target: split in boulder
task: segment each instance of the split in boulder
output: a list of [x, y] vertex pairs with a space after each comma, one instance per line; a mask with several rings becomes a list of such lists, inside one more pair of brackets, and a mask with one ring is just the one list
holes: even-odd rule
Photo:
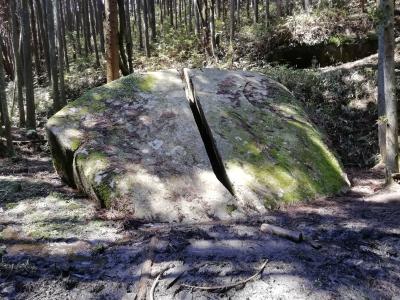
[[321, 135], [307, 118], [300, 105], [286, 88], [262, 75], [250, 72], [213, 70], [186, 70], [181, 74], [177, 71], [171, 70], [130, 75], [90, 91], [61, 110], [48, 121], [47, 128], [55, 168], [67, 183], [78, 188], [107, 208], [113, 208], [132, 213], [137, 218], [154, 221], [196, 222], [213, 219], [236, 219], [261, 213], [280, 202], [292, 202], [335, 193], [346, 187], [349, 183], [339, 163], [324, 143]]

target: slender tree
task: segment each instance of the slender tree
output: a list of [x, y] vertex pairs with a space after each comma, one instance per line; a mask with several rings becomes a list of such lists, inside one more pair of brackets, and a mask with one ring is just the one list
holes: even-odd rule
[[395, 87], [394, 60], [394, 6], [392, 0], [380, 0], [379, 3], [380, 18], [379, 31], [379, 61], [380, 65], [378, 68], [379, 75], [378, 76], [378, 102], [379, 100], [378, 108], [380, 108], [379, 114], [382, 114], [382, 108], [385, 107], [386, 123], [386, 153], [382, 156], [385, 157], [386, 175], [386, 179], [388, 183], [392, 182], [392, 175], [399, 172], [398, 155], [399, 148], [398, 139], [398, 126], [397, 105], [397, 101], [395, 97]]
[[149, 35], [149, 31], [148, 12], [148, 0], [142, 0], [143, 8], [143, 20], [144, 38], [144, 43], [145, 53], [147, 57], [150, 57], [150, 52]]
[[90, 0], [89, 3], [89, 13], [91, 21], [90, 24], [91, 25], [93, 41], [95, 54], [96, 62], [96, 67], [99, 67], [100, 65], [100, 59], [97, 42], [96, 25], [95, 17], [95, 13], [93, 3], [94, 0]]
[[[0, 105], [2, 118], [5, 129], [4, 133], [5, 139], [6, 137], [7, 149], [8, 151], [11, 156], [14, 155], [14, 150], [12, 142], [11, 130], [11, 126], [9, 117], [8, 112], [7, 102], [5, 90], [5, 75], [3, 63], [3, 60], [1, 52], [2, 52], [0, 47]], [[0, 33], [0, 45], [2, 45], [2, 37]]]
[[16, 91], [17, 100], [19, 111], [19, 127], [25, 127], [25, 111], [23, 97], [23, 70], [21, 58], [20, 45], [20, 41], [19, 37], [20, 33], [18, 29], [18, 20], [17, 22], [18, 17], [17, 15], [15, 1], [11, 1], [10, 6], [11, 24], [14, 53], [14, 78], [16, 85], [17, 90]]
[[22, 23], [21, 21], [22, 28], [23, 46], [24, 72], [24, 78], [26, 101], [26, 124], [27, 128], [32, 129], [36, 129], [35, 114], [34, 91], [33, 82], [32, 61], [31, 57], [32, 53], [31, 40], [31, 31], [29, 19], [29, 11], [28, 0], [22, 0]]
[[49, 47], [50, 57], [51, 73], [52, 81], [51, 79], [52, 87], [53, 109], [56, 112], [61, 108], [62, 104], [59, 97], [58, 72], [57, 68], [58, 64], [58, 61], [56, 53], [55, 33], [54, 18], [54, 13], [53, 0], [46, 0], [47, 21], [48, 31]]
[[105, 0], [105, 19], [106, 41], [106, 60], [107, 78], [107, 82], [110, 82], [118, 78], [119, 78], [119, 60], [118, 37], [118, 11], [117, 0]]
[[63, 58], [64, 50], [64, 45], [63, 32], [61, 18], [62, 11], [61, 0], [55, 0], [56, 2], [56, 13], [57, 35], [58, 52], [59, 56], [58, 58], [59, 66], [59, 71], [58, 75], [59, 81], [59, 101], [61, 105], [62, 106], [66, 105], [65, 91], [64, 74], [64, 56]]

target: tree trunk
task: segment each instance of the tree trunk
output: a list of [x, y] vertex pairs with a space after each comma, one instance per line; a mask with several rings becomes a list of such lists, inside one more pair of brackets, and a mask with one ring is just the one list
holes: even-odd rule
[[379, 55], [381, 58], [381, 66], [378, 70], [382, 73], [378, 76], [381, 95], [383, 95], [385, 105], [386, 117], [386, 180], [388, 183], [392, 182], [392, 174], [399, 173], [398, 156], [398, 129], [397, 106], [397, 101], [395, 95], [394, 53], [394, 8], [392, 0], [380, 0], [379, 5], [379, 9], [382, 14], [381, 22], [379, 28], [380, 41], [379, 50]]
[[75, 28], [76, 34], [77, 50], [79, 57], [82, 53], [82, 48], [80, 34], [80, 29], [81, 25], [80, 23], [80, 19], [81, 11], [80, 13], [81, 8], [80, 4], [78, 0], [75, 0], [75, 8], [76, 30]]
[[235, 0], [230, 0], [230, 41], [231, 45], [232, 45], [234, 37], [235, 29]]
[[117, 0], [105, 0], [105, 16], [106, 46], [106, 50], [107, 82], [110, 82], [118, 78], [119, 78], [119, 60], [118, 37], [118, 13]]
[[142, 25], [142, 21], [141, 4], [141, 0], [136, 0], [137, 16], [137, 26], [138, 30], [139, 48], [142, 49], [143, 49], [143, 40]]
[[310, 4], [309, 0], [304, 0], [304, 9], [307, 14], [310, 12]]
[[95, 0], [96, 6], [95, 4], [96, 16], [97, 20], [96, 23], [98, 26], [98, 31], [100, 43], [100, 49], [101, 53], [105, 54], [105, 49], [104, 42], [105, 44], [104, 37], [103, 18], [104, 8], [102, 0]]
[[126, 33], [125, 35], [126, 30], [125, 25], [126, 27], [125, 14], [125, 9], [124, 0], [118, 0], [119, 20], [119, 28], [118, 39], [119, 43], [120, 63], [120, 68], [123, 75], [125, 76], [129, 74], [127, 58], [125, 50], [124, 39], [125, 41]]
[[200, 20], [198, 5], [198, 0], [193, 0], [193, 7], [195, 19], [195, 35], [198, 36], [199, 36], [200, 30]]
[[26, 99], [26, 122], [27, 128], [32, 129], [36, 129], [35, 118], [35, 113], [34, 92], [33, 81], [32, 62], [31, 58], [32, 53], [31, 42], [31, 32], [29, 20], [29, 11], [28, 0], [22, 0], [22, 19], [21, 26], [22, 24], [23, 47], [24, 71], [24, 79]]
[[79, 2], [80, 6], [80, 13], [83, 23], [82, 25], [84, 42], [84, 53], [86, 57], [89, 55], [90, 47], [90, 41], [89, 24], [89, 20], [87, 10], [87, 0], [82, 0]]
[[63, 40], [63, 52], [59, 55], [64, 55], [64, 64], [66, 69], [69, 70], [68, 48], [67, 45], [65, 30], [65, 25], [63, 9], [62, 0], [60, 0], [60, 22], [61, 36]]
[[210, 11], [210, 36], [211, 46], [212, 56], [215, 57], [216, 57], [216, 49], [215, 30], [215, 12], [214, 14], [215, 8], [215, 0], [211, 0]]
[[63, 56], [64, 52], [64, 40], [61, 19], [62, 10], [61, 7], [61, 0], [56, 0], [56, 17], [57, 29], [58, 51], [59, 73], [58, 75], [60, 83], [59, 86], [60, 103], [62, 107], [63, 106], [66, 105], [65, 90], [64, 75], [64, 60]]
[[[9, 119], [7, 103], [5, 89], [5, 73], [3, 63], [2, 55], [0, 54], [0, 104], [2, 116], [3, 121], [5, 129], [4, 136], [6, 137], [7, 147], [10, 156], [14, 156], [14, 150], [12, 142], [11, 129], [10, 119]], [[0, 33], [0, 46], [2, 43], [2, 37]], [[1, 49], [0, 48], [0, 53], [1, 53]]]
[[150, 26], [151, 40], [154, 41], [156, 40], [156, 24], [155, 11], [155, 7], [154, 0], [148, 0], [149, 8], [148, 6], [150, 21], [149, 19]]
[[130, 8], [129, 1], [125, 1], [125, 11], [126, 33], [125, 31], [126, 38], [125, 36], [127, 51], [127, 56], [129, 69], [129, 73], [133, 73], [133, 60], [132, 62], [133, 56], [133, 50], [132, 35], [130, 19]]
[[254, 24], [258, 23], [258, 0], [253, 0], [253, 2], [254, 18], [253, 20]]
[[25, 127], [25, 113], [23, 97], [23, 80], [22, 63], [20, 49], [20, 44], [19, 33], [17, 25], [17, 16], [15, 4], [15, 1], [11, 1], [10, 4], [11, 23], [12, 35], [14, 51], [14, 69], [15, 73], [14, 78], [16, 85], [17, 91], [16, 91], [18, 107], [19, 107], [19, 127]]
[[43, 17], [43, 13], [45, 9], [45, 5], [42, 5], [42, 2], [39, 0], [35, 0], [35, 5], [37, 9], [36, 10], [39, 24], [40, 38], [42, 41], [42, 43], [44, 55], [46, 66], [47, 76], [49, 83], [51, 80], [50, 58], [47, 30], [47, 22], [46, 18]]
[[270, 17], [270, 0], [265, 0], [265, 26], [268, 27], [269, 27]]
[[54, 19], [54, 12], [52, 0], [45, 0], [47, 3], [47, 14], [48, 36], [49, 41], [50, 63], [51, 67], [52, 85], [53, 109], [56, 113], [61, 107], [61, 103], [59, 98], [59, 94], [58, 75], [57, 68], [58, 62], [56, 54], [55, 36]]
[[35, 61], [35, 64], [36, 74], [38, 78], [40, 74], [40, 64], [39, 49], [39, 45], [37, 36], [36, 21], [34, 9], [33, 4], [33, 0], [29, 0], [28, 2], [30, 10], [30, 25], [32, 33], [32, 39], [33, 53]]
[[277, 14], [280, 18], [283, 14], [282, 1], [282, 0], [276, 0]]
[[96, 62], [96, 66], [97, 68], [100, 67], [100, 61], [98, 48], [97, 43], [96, 25], [95, 20], [95, 14], [93, 5], [93, 1], [96, 1], [94, 0], [89, 0], [89, 13], [91, 21], [91, 23], [90, 21], [92, 31], [94, 46]]
[[143, 8], [143, 20], [144, 38], [145, 53], [147, 57], [150, 57], [150, 53], [149, 36], [149, 31], [148, 12], [148, 8], [147, 1], [149, 0], [142, 0]]

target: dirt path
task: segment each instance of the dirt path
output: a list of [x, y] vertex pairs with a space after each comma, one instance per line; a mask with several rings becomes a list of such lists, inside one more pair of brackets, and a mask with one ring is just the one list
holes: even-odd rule
[[[142, 224], [134, 220], [127, 220], [112, 212], [101, 211], [89, 200], [63, 184], [53, 170], [47, 153], [26, 151], [18, 161], [0, 160], [0, 298], [11, 299], [134, 299], [140, 277], [142, 264], [148, 257], [148, 245], [153, 236], [158, 237], [150, 277], [150, 284], [161, 269], [168, 267], [155, 289], [155, 299], [393, 299], [400, 296], [400, 194], [399, 190], [381, 191], [383, 180], [381, 171], [348, 171], [354, 187], [345, 195], [281, 209], [271, 213], [263, 219], [247, 224], [182, 225]], [[300, 231], [319, 243], [322, 248], [316, 249], [306, 243], [297, 244], [281, 238], [259, 233], [260, 220]], [[255, 273], [265, 260], [269, 261], [260, 276], [244, 285], [226, 291], [210, 292], [181, 288], [179, 284], [206, 285], [225, 285], [245, 279]], [[185, 271], [177, 282], [167, 287], [181, 271]]]

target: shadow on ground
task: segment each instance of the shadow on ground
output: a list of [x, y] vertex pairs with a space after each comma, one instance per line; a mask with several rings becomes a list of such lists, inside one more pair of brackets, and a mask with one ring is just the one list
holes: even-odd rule
[[[185, 224], [144, 224], [136, 220], [123, 218], [114, 212], [99, 210], [94, 204], [61, 183], [48, 161], [48, 169], [31, 173], [3, 174], [0, 178], [0, 184], [2, 191], [17, 183], [19, 187], [7, 194], [2, 193], [0, 219], [0, 296], [14, 299], [133, 299], [136, 293], [143, 263], [149, 256], [149, 243], [152, 237], [157, 237], [157, 241], [148, 290], [156, 275], [165, 268], [169, 267], [161, 278], [155, 291], [156, 299], [222, 299], [313, 299], [356, 298], [389, 299], [400, 293], [400, 204], [393, 194], [376, 198], [370, 196], [382, 188], [383, 179], [380, 171], [350, 171], [354, 188], [343, 196], [318, 200], [308, 204], [300, 204], [273, 211], [268, 215], [244, 224], [230, 224], [219, 222], [197, 225]], [[264, 234], [259, 231], [260, 222], [267, 222], [302, 232], [320, 244], [321, 248], [316, 249], [307, 243], [296, 243], [277, 237]], [[265, 260], [269, 261], [260, 276], [244, 285], [226, 291], [210, 292], [180, 287], [182, 283], [205, 286], [230, 284], [246, 278], [255, 273]], [[183, 271], [185, 271], [175, 284], [170, 283]], [[22, 167], [13, 163], [14, 168]]]

